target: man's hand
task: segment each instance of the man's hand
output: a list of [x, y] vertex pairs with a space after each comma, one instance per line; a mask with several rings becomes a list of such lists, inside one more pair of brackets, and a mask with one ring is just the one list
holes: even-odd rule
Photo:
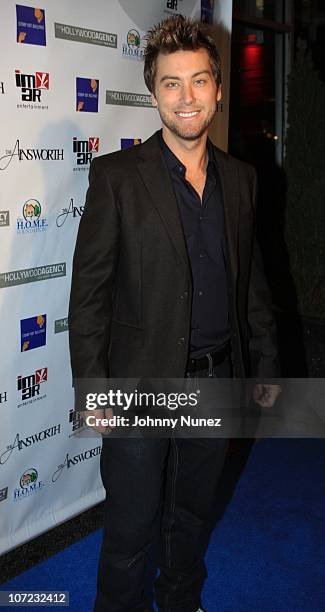
[[253, 398], [255, 402], [264, 408], [271, 408], [274, 404], [281, 392], [281, 386], [274, 384], [256, 384], [253, 390]]
[[96, 417], [91, 419], [91, 422], [94, 422], [95, 419], [111, 419], [113, 416], [113, 410], [110, 408], [106, 409], [89, 410], [80, 412], [80, 413], [86, 424], [90, 429], [96, 430], [99, 434], [108, 434], [114, 427], [113, 425], [107, 426], [100, 423], [92, 425], [87, 425], [86, 418], [90, 416]]

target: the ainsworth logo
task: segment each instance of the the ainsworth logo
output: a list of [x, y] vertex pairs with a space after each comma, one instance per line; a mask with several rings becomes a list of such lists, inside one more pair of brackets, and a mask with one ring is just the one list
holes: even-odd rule
[[5, 154], [0, 157], [0, 170], [5, 170], [9, 165], [12, 161], [14, 157], [18, 157], [18, 161], [63, 161], [64, 157], [64, 149], [36, 148], [28, 148], [26, 149], [20, 148], [19, 140], [17, 140], [13, 149], [6, 149]]
[[9, 210], [0, 210], [0, 227], [9, 226], [10, 222], [9, 217]]
[[22, 216], [17, 218], [17, 234], [20, 235], [46, 231], [48, 227], [47, 219], [42, 216], [42, 210], [41, 205], [39, 201], [35, 199], [28, 199], [24, 204], [22, 208]]
[[126, 38], [126, 42], [122, 44], [122, 53], [123, 57], [127, 57], [127, 58], [139, 60], [143, 60], [144, 54], [144, 45], [141, 46], [141, 36], [137, 29], [132, 29], [128, 31]]
[[45, 16], [45, 12], [43, 9], [19, 5], [16, 5], [17, 27], [17, 42], [19, 43], [39, 45], [46, 46], [46, 41]]
[[76, 110], [79, 112], [98, 112], [99, 86], [99, 79], [78, 77], [76, 79]]
[[112, 33], [81, 27], [66, 24], [54, 23], [55, 31], [55, 37], [58, 38], [75, 42], [89, 43], [113, 48], [117, 48], [117, 35]]
[[69, 216], [70, 218], [71, 219], [79, 219], [82, 215], [84, 211], [84, 206], [75, 206], [74, 201], [71, 197], [70, 202], [68, 207], [62, 208], [62, 212], [57, 216], [56, 223], [57, 227], [62, 227], [66, 221]]
[[147, 94], [142, 94], [130, 92], [117, 91], [113, 90], [106, 90], [106, 104], [120, 105], [124, 106], [147, 107], [153, 108], [151, 100], [151, 96]]
[[0, 289], [27, 283], [52, 279], [64, 276], [66, 276], [66, 262], [40, 266], [31, 268], [12, 271], [0, 273]]
[[21, 476], [19, 482], [19, 487], [14, 488], [13, 497], [13, 501], [15, 502], [20, 500], [40, 491], [44, 486], [44, 482], [38, 478], [38, 471], [34, 468], [30, 468], [25, 470]]
[[4, 465], [8, 461], [12, 454], [16, 450], [21, 451], [38, 443], [61, 433], [61, 424], [58, 424], [23, 438], [21, 438], [19, 433], [17, 433], [12, 443], [8, 445], [4, 451], [0, 453], [0, 465]]
[[24, 376], [19, 375], [17, 378], [17, 388], [20, 393], [20, 397], [22, 402], [18, 404], [18, 408], [22, 406], [26, 406], [46, 397], [46, 393], [40, 394], [42, 384], [42, 392], [44, 389], [44, 383], [46, 383], [48, 379], [48, 371], [47, 366], [43, 368], [36, 369], [34, 373]]
[[46, 314], [44, 314], [20, 320], [21, 338], [21, 352], [25, 352], [46, 345]]
[[[79, 139], [75, 136], [73, 139], [73, 153], [75, 153], [76, 157], [77, 168], [74, 168], [74, 170], [87, 170], [89, 165], [92, 160], [93, 154], [99, 152], [99, 137], [90, 137], [87, 139]], [[87, 168], [84, 167], [87, 166]]]
[[63, 463], [58, 465], [58, 467], [55, 471], [52, 476], [52, 482], [56, 482], [61, 475], [64, 469], [65, 468], [69, 469], [83, 462], [83, 461], [91, 459], [99, 456], [101, 452], [102, 446], [100, 445], [88, 450], [81, 452], [74, 456], [70, 457], [68, 452], [66, 455]]

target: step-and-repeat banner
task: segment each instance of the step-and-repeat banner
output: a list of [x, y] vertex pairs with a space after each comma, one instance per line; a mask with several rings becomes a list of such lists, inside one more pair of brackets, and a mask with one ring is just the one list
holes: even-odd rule
[[[40, 4], [30, 0], [27, 5], [7, 0], [1, 6], [0, 41], [0, 107], [1, 111], [0, 176], [1, 185], [0, 224], [1, 261], [0, 268], [0, 322], [1, 354], [0, 401], [0, 553], [7, 551], [102, 500], [105, 494], [98, 474], [102, 437], [82, 437], [83, 424], [73, 410], [73, 392], [68, 346], [67, 317], [73, 252], [87, 187], [89, 164], [94, 156], [135, 145], [148, 138], [160, 125], [158, 113], [151, 106], [150, 97], [143, 80], [144, 35], [150, 26], [171, 14], [180, 13], [209, 22], [217, 21], [216, 29], [225, 66], [229, 65], [228, 59], [231, 23], [231, 1], [189, 0], [95, 0], [91, 3], [85, 0], [41, 0]], [[218, 108], [219, 145], [226, 146], [228, 101], [227, 92]], [[223, 74], [224, 91], [228, 91], [228, 68]]]

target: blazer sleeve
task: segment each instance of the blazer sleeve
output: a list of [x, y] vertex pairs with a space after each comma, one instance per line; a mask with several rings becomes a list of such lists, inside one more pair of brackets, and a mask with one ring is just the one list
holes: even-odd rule
[[68, 317], [70, 354], [73, 379], [96, 378], [108, 378], [108, 352], [110, 329], [112, 313], [112, 299], [114, 280], [118, 257], [119, 247], [120, 219], [115, 197], [107, 175], [106, 169], [100, 157], [92, 161], [89, 172], [89, 184], [84, 211], [80, 224], [73, 259], [72, 279]]
[[[255, 229], [254, 233], [250, 275], [248, 293], [248, 321], [251, 333], [249, 343], [249, 348], [251, 364], [251, 375], [255, 378], [277, 378], [281, 376], [278, 352], [276, 325], [272, 310], [272, 304], [271, 295], [265, 277], [261, 253], [257, 241]], [[253, 168], [253, 193], [254, 215], [256, 211], [257, 193], [257, 177], [255, 169]]]

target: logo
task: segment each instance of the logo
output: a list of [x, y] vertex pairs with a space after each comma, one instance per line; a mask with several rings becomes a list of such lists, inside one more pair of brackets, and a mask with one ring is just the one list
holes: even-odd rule
[[86, 426], [85, 421], [81, 415], [82, 414], [78, 411], [74, 411], [76, 410], [73, 409], [69, 410], [69, 423], [71, 424], [72, 428], [72, 433], [68, 436], [71, 437]]
[[117, 48], [117, 35], [110, 33], [81, 27], [58, 23], [54, 23], [55, 31], [55, 37], [66, 40], [70, 40], [74, 42], [79, 42], [104, 46], [106, 47]]
[[123, 43], [122, 48], [122, 53], [123, 57], [127, 57], [127, 58], [139, 60], [143, 60], [144, 56], [144, 47], [141, 47], [141, 40], [140, 33], [135, 29], [130, 29], [127, 34], [126, 43]]
[[46, 218], [41, 218], [41, 205], [39, 201], [35, 199], [28, 199], [23, 206], [22, 213], [23, 217], [19, 217], [17, 220], [17, 235], [29, 234], [44, 231], [48, 229], [48, 224]]
[[61, 319], [55, 320], [54, 325], [54, 332], [55, 334], [60, 333], [66, 331], [68, 331], [68, 317], [66, 317]]
[[46, 280], [66, 276], [66, 262], [54, 264], [6, 272], [0, 273], [0, 289], [27, 283]]
[[66, 221], [69, 215], [71, 215], [70, 219], [71, 218], [80, 218], [82, 215], [84, 211], [84, 206], [76, 206], [75, 207], [73, 198], [70, 199], [69, 207], [67, 208], [63, 208], [61, 213], [57, 216], [56, 223], [57, 227], [62, 227]]
[[0, 227], [9, 226], [10, 223], [9, 218], [9, 210], [5, 211], [1, 211], [0, 209]]
[[20, 392], [22, 403], [18, 404], [18, 408], [25, 405], [33, 403], [38, 400], [42, 399], [46, 397], [46, 393], [40, 396], [41, 384], [48, 381], [48, 371], [47, 367], [37, 369], [34, 373], [24, 377], [23, 378], [20, 374], [17, 378], [17, 388]]
[[26, 352], [26, 351], [46, 345], [46, 314], [44, 314], [24, 319], [20, 321], [21, 337], [21, 352]]
[[90, 137], [86, 140], [81, 140], [74, 136], [73, 141], [73, 151], [76, 155], [77, 168], [74, 168], [74, 170], [88, 170], [83, 166], [88, 166], [92, 160], [93, 154], [99, 152], [99, 137]]
[[17, 27], [17, 42], [19, 43], [40, 45], [45, 46], [46, 42], [45, 15], [45, 11], [43, 9], [24, 6], [20, 5], [16, 5]]
[[119, 105], [123, 106], [144, 107], [148, 107], [153, 108], [151, 101], [151, 96], [147, 94], [141, 94], [129, 92], [118, 91], [110, 90], [106, 90], [106, 104]]
[[35, 493], [40, 491], [44, 486], [44, 482], [38, 479], [38, 471], [34, 468], [30, 468], [21, 475], [19, 482], [19, 489], [17, 486], [14, 490], [13, 495], [13, 501], [17, 501], [23, 498], [25, 498]]
[[141, 144], [141, 139], [136, 138], [130, 139], [123, 139], [122, 137], [121, 142], [121, 149], [127, 149], [135, 145]]
[[18, 451], [22, 451], [24, 449], [34, 445], [34, 444], [45, 440], [58, 434], [60, 435], [61, 425], [60, 424], [51, 427], [21, 439], [19, 433], [17, 433], [14, 440], [12, 444], [7, 445], [6, 449], [0, 454], [0, 465], [4, 465], [8, 461], [15, 449]]
[[7, 401], [7, 391], [3, 391], [5, 392], [0, 392], [0, 404], [8, 402]]
[[39, 105], [30, 105], [18, 104], [16, 108], [29, 108], [47, 110], [49, 106], [41, 106], [41, 95], [44, 90], [49, 90], [49, 73], [41, 72], [35, 72], [35, 74], [22, 74], [20, 70], [15, 70], [15, 77], [16, 85], [21, 91], [21, 96], [22, 102], [39, 103]]
[[201, 20], [202, 22], [212, 24], [213, 22], [213, 18], [214, 0], [201, 0]]
[[68, 452], [63, 463], [58, 465], [58, 467], [55, 471], [52, 476], [52, 482], [56, 482], [61, 475], [64, 468], [70, 469], [72, 467], [86, 460], [99, 456], [101, 452], [101, 446], [97, 446], [97, 447], [87, 450], [76, 455], [71, 458], [70, 457]]
[[177, 11], [178, 9], [179, 0], [167, 0], [166, 4], [166, 8], [173, 11]]
[[5, 488], [0, 489], [0, 502], [6, 500], [8, 495], [8, 487], [3, 487]]
[[98, 112], [99, 83], [99, 79], [92, 79], [77, 77], [76, 80], [76, 110], [79, 112]]
[[9, 165], [14, 157], [18, 157], [19, 161], [63, 161], [64, 158], [63, 153], [64, 149], [37, 149], [33, 148], [21, 149], [19, 145], [19, 140], [17, 140], [13, 149], [6, 150], [5, 154], [0, 158], [0, 170], [5, 170]]

